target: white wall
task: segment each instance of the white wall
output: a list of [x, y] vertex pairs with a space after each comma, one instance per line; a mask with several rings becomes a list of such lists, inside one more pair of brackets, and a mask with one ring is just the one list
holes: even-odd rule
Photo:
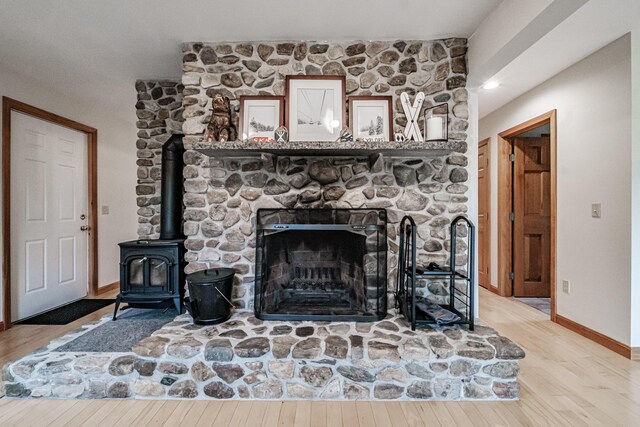
[[[135, 143], [137, 130], [135, 126], [135, 92], [132, 81], [131, 88], [131, 112], [132, 122], [128, 123], [110, 116], [109, 112], [100, 108], [98, 101], [89, 105], [81, 103], [64, 94], [53, 93], [48, 88], [26, 80], [22, 77], [0, 69], [0, 96], [6, 96], [79, 122], [98, 129], [98, 210], [99, 244], [98, 248], [99, 260], [99, 285], [103, 286], [119, 280], [119, 254], [117, 243], [122, 241], [136, 238], [136, 217], [135, 186], [136, 182]], [[101, 215], [100, 210], [101, 205], [108, 205], [110, 209], [109, 215]], [[2, 321], [2, 308], [0, 304], [0, 321]], [[1, 290], [5, 283], [0, 283]]]
[[[497, 153], [496, 134], [553, 109], [557, 109], [557, 194], [558, 200], [557, 223], [557, 313], [626, 344], [630, 344], [631, 246], [631, 75], [630, 36], [626, 35], [579, 62], [482, 119], [479, 124], [479, 140], [491, 137], [491, 175], [492, 285], [497, 286]], [[594, 203], [602, 203], [602, 219], [592, 219], [589, 206]], [[562, 279], [571, 280], [571, 294], [562, 293]]]
[[640, 30], [632, 31], [631, 42], [632, 95], [632, 151], [631, 155], [632, 169], [632, 226], [631, 243], [632, 266], [631, 313], [631, 346], [635, 348], [640, 347]]
[[[478, 141], [478, 97], [477, 88], [468, 88], [469, 96], [468, 102], [469, 110], [469, 124], [467, 141], [468, 145], [468, 149], [466, 155], [468, 159], [468, 178], [469, 190], [466, 194], [468, 197], [468, 209], [467, 216], [473, 223], [477, 227], [478, 223]], [[476, 254], [474, 272], [475, 282], [473, 286], [476, 297], [474, 306], [475, 318], [480, 316], [479, 308], [478, 287], [478, 260], [477, 256], [478, 250], [478, 242], [476, 237], [474, 253]], [[476, 235], [477, 237], [477, 228], [476, 229]]]

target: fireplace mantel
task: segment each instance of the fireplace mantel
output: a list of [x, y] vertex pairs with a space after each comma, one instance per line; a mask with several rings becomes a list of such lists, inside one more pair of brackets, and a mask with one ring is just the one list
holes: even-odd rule
[[342, 142], [338, 141], [288, 142], [284, 143], [268, 142], [248, 142], [236, 141], [216, 142], [198, 141], [196, 142], [185, 142], [185, 149], [192, 149], [212, 157], [259, 157], [263, 154], [270, 154], [278, 156], [329, 156], [333, 157], [342, 156], [346, 157], [380, 155], [387, 157], [432, 157], [441, 156], [456, 151], [462, 151], [466, 150], [465, 142], [447, 141], [421, 142], [409, 141], [402, 142], [388, 141], [367, 142], [359, 141]]

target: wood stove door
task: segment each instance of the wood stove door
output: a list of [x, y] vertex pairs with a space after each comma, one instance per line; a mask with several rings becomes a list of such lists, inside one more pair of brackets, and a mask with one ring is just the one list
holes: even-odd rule
[[130, 257], [125, 260], [125, 267], [124, 272], [126, 293], [143, 294], [165, 294], [170, 293], [170, 281], [171, 263], [167, 258], [160, 256], [148, 256], [138, 255]]
[[136, 257], [129, 258], [124, 262], [125, 266], [124, 270], [125, 286], [126, 293], [144, 293], [146, 262], [147, 258], [142, 256], [138, 256]]
[[170, 280], [169, 276], [170, 270], [170, 263], [167, 258], [154, 256], [152, 257], [148, 257], [147, 266], [148, 271], [147, 278], [147, 292], [154, 293], [170, 293]]

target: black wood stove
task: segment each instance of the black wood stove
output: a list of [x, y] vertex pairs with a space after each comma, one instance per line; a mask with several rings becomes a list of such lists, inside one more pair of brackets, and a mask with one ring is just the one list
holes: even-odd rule
[[121, 260], [120, 267], [120, 293], [117, 298], [114, 316], [115, 320], [119, 304], [124, 301], [133, 307], [147, 307], [162, 303], [168, 300], [172, 300], [178, 312], [183, 314], [184, 282], [184, 239], [162, 239], [160, 240], [138, 240], [120, 243]]
[[184, 312], [185, 277], [184, 270], [186, 263], [184, 259], [185, 252], [182, 231], [183, 169], [183, 154], [182, 135], [173, 135], [162, 147], [162, 162], [160, 240], [137, 240], [120, 243], [120, 292], [117, 297], [113, 319], [115, 320], [120, 303], [125, 302], [131, 307], [149, 308], [171, 300], [180, 315]]

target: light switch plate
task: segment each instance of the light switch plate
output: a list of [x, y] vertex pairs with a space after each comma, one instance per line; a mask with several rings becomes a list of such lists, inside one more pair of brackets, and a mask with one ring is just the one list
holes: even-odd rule
[[602, 217], [601, 204], [599, 203], [594, 203], [593, 205], [592, 203], [591, 209], [592, 217], [595, 218], [600, 218]]
[[562, 283], [562, 288], [563, 292], [569, 294], [570, 292], [570, 282], [567, 280], [563, 280]]
[[108, 215], [109, 213], [109, 206], [107, 205], [103, 205], [101, 208], [102, 215]]

